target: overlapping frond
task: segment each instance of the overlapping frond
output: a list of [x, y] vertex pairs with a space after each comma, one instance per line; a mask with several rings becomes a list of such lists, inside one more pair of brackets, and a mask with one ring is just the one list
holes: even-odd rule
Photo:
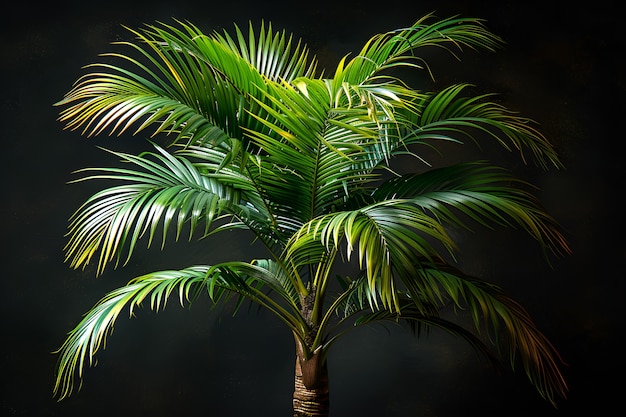
[[[509, 365], [514, 371], [520, 364], [524, 372], [537, 388], [541, 396], [555, 406], [557, 397], [566, 397], [568, 387], [559, 369], [563, 362], [557, 351], [521, 305], [503, 293], [500, 287], [469, 276], [445, 263], [425, 261], [414, 265], [413, 277], [397, 290], [398, 310], [394, 311], [374, 305], [362, 303], [365, 298], [378, 296], [376, 292], [372, 292], [365, 276], [343, 284], [345, 291], [333, 310], [344, 320], [352, 318], [356, 327], [382, 322], [405, 323], [419, 336], [421, 332], [438, 328], [462, 338], [498, 367], [508, 358]], [[442, 318], [440, 312], [451, 305], [455, 310], [455, 316], [464, 313], [469, 314], [474, 324], [473, 332], [449, 319]], [[347, 329], [329, 339], [328, 344], [334, 343]]]
[[60, 120], [67, 123], [67, 128], [80, 130], [86, 135], [98, 135], [108, 130], [109, 134], [122, 134], [134, 126], [133, 135], [150, 128], [152, 136], [161, 133], [174, 134], [172, 142], [191, 142], [220, 144], [229, 136], [238, 136], [239, 116], [243, 115], [241, 93], [234, 88], [230, 82], [191, 54], [163, 47], [161, 41], [136, 32], [142, 43], [122, 43], [140, 55], [114, 53], [107, 55], [123, 62], [119, 65], [105, 63], [89, 65], [94, 71], [83, 76], [70, 92], [56, 105], [67, 106], [60, 112]]
[[286, 258], [294, 262], [300, 259], [305, 261], [314, 256], [321, 256], [321, 245], [327, 250], [342, 250], [349, 261], [355, 251], [361, 268], [365, 272], [370, 289], [368, 300], [374, 307], [380, 299], [384, 308], [397, 311], [399, 307], [397, 297], [397, 277], [411, 277], [415, 259], [429, 259], [440, 256], [438, 250], [432, 245], [433, 240], [452, 251], [455, 244], [440, 223], [408, 200], [400, 199], [389, 200], [368, 206], [358, 210], [337, 212], [318, 217], [305, 225], [292, 239], [287, 247]]
[[259, 124], [249, 114], [259, 114], [260, 110], [249, 96], [258, 96], [263, 87], [265, 78], [289, 80], [301, 76], [312, 76], [315, 72], [315, 60], [308, 61], [308, 49], [299, 42], [293, 47], [291, 37], [273, 32], [271, 26], [266, 30], [262, 25], [257, 41], [251, 25], [247, 47], [241, 31], [236, 27], [238, 43], [227, 35], [205, 35], [195, 26], [179, 22], [182, 29], [166, 24], [146, 26], [143, 30], [130, 30], [137, 38], [137, 42], [117, 42], [131, 49], [131, 54], [111, 53], [103, 55], [121, 60], [121, 65], [105, 63], [89, 65], [94, 71], [83, 76], [70, 92], [57, 105], [68, 106], [61, 111], [60, 118], [71, 129], [80, 129], [84, 134], [95, 135], [105, 132], [121, 134], [135, 125], [134, 135], [152, 126], [152, 134], [175, 133], [173, 142], [220, 144], [229, 137], [240, 137], [240, 126], [257, 131]]
[[[407, 154], [421, 159], [414, 145], [436, 146], [437, 141], [492, 140], [543, 167], [562, 167], [553, 147], [529, 119], [520, 116], [494, 101], [489, 94], [472, 95], [468, 84], [456, 84], [437, 92], [424, 92], [410, 86], [397, 76], [397, 68], [431, 70], [420, 50], [426, 47], [441, 48], [454, 55], [466, 48], [494, 51], [503, 42], [485, 28], [481, 19], [454, 17], [437, 21], [429, 14], [410, 26], [372, 37], [353, 58], [344, 57], [329, 80], [316, 74], [317, 63], [304, 44], [262, 22], [256, 33], [251, 23], [247, 35], [236, 26], [232, 35], [227, 32], [206, 34], [190, 23], [148, 25], [140, 30], [131, 30], [137, 42], [120, 42], [131, 52], [107, 54], [110, 62], [93, 65], [58, 105], [64, 106], [59, 119], [88, 135], [147, 132], [170, 135], [170, 144], [182, 144], [174, 154], [161, 149], [136, 156], [114, 152], [133, 168], [98, 168], [81, 180], [106, 179], [121, 183], [94, 194], [71, 218], [66, 253], [72, 267], [84, 266], [98, 253], [98, 273], [111, 261], [128, 261], [140, 237], [147, 235], [148, 246], [160, 232], [163, 243], [171, 232], [177, 240], [188, 229], [190, 239], [202, 224], [201, 236], [237, 227], [247, 227], [269, 252], [268, 259], [160, 272], [140, 277], [103, 298], [71, 333], [62, 348], [56, 392], [62, 398], [71, 393], [76, 371], [81, 377], [84, 364], [92, 360], [124, 305], [132, 309], [150, 295], [152, 308], [158, 309], [177, 288], [182, 301], [193, 285], [204, 286], [214, 302], [234, 293], [265, 307], [281, 319], [308, 350], [327, 349], [342, 333], [332, 335], [331, 316], [342, 311], [341, 323], [352, 319], [356, 327], [379, 321], [404, 320], [417, 329], [439, 327], [461, 337], [487, 356], [491, 354], [481, 335], [507, 349], [513, 367], [519, 359], [531, 381], [548, 401], [565, 394], [566, 386], [558, 369], [558, 355], [522, 308], [496, 288], [464, 275], [443, 260], [455, 257], [456, 243], [445, 227], [498, 226], [517, 227], [557, 254], [570, 251], [554, 219], [541, 207], [528, 184], [489, 164], [469, 163], [403, 175], [394, 172], [393, 157]], [[326, 296], [334, 259], [350, 260], [357, 257], [358, 279], [339, 279], [345, 284], [336, 299]], [[439, 316], [439, 309], [449, 304], [468, 310], [479, 335]]]
[[311, 80], [302, 81], [296, 88], [284, 83], [268, 88], [267, 104], [260, 103], [269, 117], [262, 118], [257, 116], [272, 134], [250, 131], [249, 135], [257, 146], [264, 151], [259, 179], [259, 184], [276, 209], [303, 223], [337, 205], [348, 196], [355, 183], [358, 187], [377, 177], [372, 172], [372, 164], [365, 165], [360, 161], [373, 159], [366, 148], [378, 141], [378, 125], [368, 117], [366, 108], [331, 109], [327, 88], [323, 82]]

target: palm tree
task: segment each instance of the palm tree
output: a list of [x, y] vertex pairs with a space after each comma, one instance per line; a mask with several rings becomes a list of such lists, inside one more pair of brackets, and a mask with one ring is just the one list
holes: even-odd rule
[[[274, 314], [292, 332], [295, 343], [294, 416], [327, 416], [329, 411], [328, 352], [345, 333], [372, 323], [389, 322], [405, 324], [416, 336], [437, 327], [462, 338], [487, 357], [522, 369], [541, 396], [554, 405], [567, 391], [558, 353], [521, 306], [496, 286], [463, 272], [455, 261], [457, 245], [450, 230], [477, 226], [521, 228], [533, 237], [549, 257], [570, 252], [555, 220], [544, 210], [525, 181], [486, 161], [471, 161], [432, 168], [419, 151], [446, 143], [494, 141], [542, 168], [562, 167], [554, 149], [530, 120], [506, 109], [489, 94], [478, 94], [470, 84], [455, 84], [432, 93], [411, 87], [398, 70], [431, 70], [420, 52], [436, 46], [454, 55], [466, 48], [496, 51], [504, 42], [488, 30], [481, 19], [458, 17], [439, 19], [429, 13], [408, 27], [373, 36], [356, 55], [342, 58], [330, 78], [317, 73], [317, 62], [303, 43], [263, 22], [257, 29], [204, 33], [190, 22], [160, 23], [133, 30], [135, 42], [118, 42], [130, 52], [108, 54], [108, 63], [94, 64], [61, 101], [60, 121], [86, 135], [150, 132], [168, 142], [138, 155], [110, 151], [126, 163], [122, 167], [85, 169], [79, 181], [107, 178], [115, 184], [91, 196], [70, 218], [65, 258], [74, 269], [96, 262], [98, 275], [112, 262], [116, 266], [129, 260], [142, 237], [149, 247], [156, 240], [202, 237], [234, 229], [244, 229], [268, 251], [264, 259], [241, 260], [147, 273], [106, 295], [86, 314], [61, 345], [54, 393], [60, 399], [70, 396], [85, 367], [92, 364], [121, 310], [147, 302], [154, 311], [164, 307], [172, 292], [184, 303], [204, 293], [216, 304], [234, 296], [238, 304], [249, 300]], [[440, 312], [449, 307], [469, 313], [470, 323], [441, 317]], [[408, 175], [394, 168], [399, 157], [408, 155], [416, 161]], [[354, 265], [353, 277], [336, 273], [340, 264]]]

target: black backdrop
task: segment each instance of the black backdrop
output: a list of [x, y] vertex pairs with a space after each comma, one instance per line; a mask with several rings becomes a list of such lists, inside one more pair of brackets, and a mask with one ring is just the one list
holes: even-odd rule
[[266, 314], [244, 311], [235, 317], [202, 301], [187, 310], [173, 301], [159, 315], [142, 308], [131, 321], [121, 317], [97, 367], [88, 370], [81, 392], [58, 404], [51, 396], [56, 356], [51, 354], [81, 317], [102, 295], [140, 273], [245, 255], [254, 250], [234, 234], [231, 239], [167, 246], [167, 251], [141, 250], [130, 265], [94, 279], [93, 270], [73, 271], [64, 264], [62, 251], [67, 218], [94, 189], [87, 185], [66, 185], [74, 169], [115, 163], [95, 145], [134, 151], [146, 145], [141, 137], [87, 139], [63, 130], [53, 105], [82, 73], [81, 66], [98, 60], [97, 54], [111, 50], [110, 42], [130, 37], [121, 25], [135, 27], [156, 21], [189, 20], [207, 31], [264, 20], [303, 38], [330, 70], [342, 54], [355, 51], [374, 33], [405, 26], [432, 10], [441, 18], [456, 14], [485, 18], [489, 28], [508, 42], [507, 49], [494, 55], [465, 53], [461, 65], [449, 58], [434, 68], [440, 82], [468, 81], [501, 94], [504, 104], [540, 122], [542, 131], [558, 146], [567, 170], [537, 174], [506, 154], [494, 155], [541, 187], [542, 201], [563, 226], [575, 254], [554, 262], [552, 270], [538, 255], [532, 243], [513, 233], [499, 231], [476, 235], [464, 255], [465, 267], [494, 280], [522, 302], [564, 357], [571, 398], [554, 411], [519, 376], [499, 375], [461, 342], [438, 333], [418, 341], [399, 331], [375, 328], [353, 334], [335, 349], [330, 359], [332, 416], [557, 416], [584, 413], [602, 416], [620, 404], [624, 361], [618, 337], [623, 330], [623, 222], [618, 198], [623, 189], [624, 168], [618, 146], [623, 142], [624, 42], [619, 35], [618, 12], [603, 2], [585, 3], [544, 2], [539, 8], [522, 1], [395, 1], [371, 5], [349, 0], [306, 4], [272, 1], [203, 2], [200, 1], [146, 1], [15, 3], [10, 13], [5, 10], [0, 40], [2, 169], [2, 304], [2, 415], [31, 416], [283, 416], [290, 415], [294, 357], [291, 336]]

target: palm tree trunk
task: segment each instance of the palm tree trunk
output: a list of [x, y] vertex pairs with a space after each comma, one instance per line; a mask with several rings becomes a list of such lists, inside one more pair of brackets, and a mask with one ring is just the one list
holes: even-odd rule
[[329, 414], [329, 395], [328, 372], [326, 360], [322, 359], [319, 351], [315, 353], [310, 359], [305, 359], [301, 345], [297, 342], [297, 351], [295, 369], [295, 388], [293, 396], [293, 403], [294, 417], [327, 417]]

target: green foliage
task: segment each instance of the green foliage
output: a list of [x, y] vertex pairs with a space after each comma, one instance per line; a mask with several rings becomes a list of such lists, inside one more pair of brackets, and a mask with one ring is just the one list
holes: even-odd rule
[[[139, 156], [112, 152], [125, 163], [123, 168], [86, 169], [78, 181], [106, 179], [115, 184], [91, 196], [70, 219], [66, 251], [68, 264], [77, 269], [96, 261], [99, 274], [110, 264], [127, 263], [142, 238], [150, 246], [157, 240], [202, 237], [235, 228], [246, 228], [267, 250], [267, 258], [149, 273], [108, 294], [87, 313], [61, 346], [55, 393], [61, 399], [70, 395], [86, 364], [92, 364], [120, 312], [149, 298], [152, 309], [164, 308], [170, 294], [177, 291], [181, 304], [204, 293], [217, 303], [232, 295], [256, 303], [277, 315], [303, 346], [305, 357], [321, 351], [323, 359], [332, 345], [349, 329], [382, 321], [405, 322], [417, 333], [434, 326], [460, 336], [491, 359], [501, 352], [513, 368], [518, 360], [541, 395], [554, 404], [557, 396], [565, 396], [567, 387], [559, 370], [559, 356], [521, 306], [503, 294], [499, 288], [463, 273], [453, 265], [458, 244], [448, 230], [458, 227], [516, 227], [530, 234], [542, 248], [561, 254], [569, 251], [554, 219], [543, 209], [525, 182], [485, 161], [472, 161], [429, 170], [417, 151], [419, 144], [435, 148], [441, 143], [493, 141], [544, 168], [561, 166], [554, 149], [531, 121], [508, 110], [488, 95], [473, 95], [470, 84], [451, 85], [438, 92], [420, 91], [396, 76], [398, 68], [432, 71], [420, 52], [434, 46], [456, 55], [467, 48], [494, 51], [503, 43], [477, 19], [457, 17], [440, 20], [428, 15], [409, 27], [373, 36], [356, 55], [342, 58], [330, 79], [317, 72], [317, 63], [303, 43], [264, 24], [257, 30], [205, 34], [190, 23], [159, 24], [132, 31], [137, 40], [117, 43], [128, 51], [108, 54], [114, 63], [93, 64], [59, 104], [60, 120], [88, 135], [149, 132], [167, 143]], [[468, 329], [441, 317], [439, 311], [451, 305], [468, 311], [475, 327]], [[402, 155], [411, 155], [422, 168], [407, 175], [394, 172], [394, 161]], [[336, 262], [347, 262], [356, 257], [358, 268], [355, 278], [334, 275]]]

